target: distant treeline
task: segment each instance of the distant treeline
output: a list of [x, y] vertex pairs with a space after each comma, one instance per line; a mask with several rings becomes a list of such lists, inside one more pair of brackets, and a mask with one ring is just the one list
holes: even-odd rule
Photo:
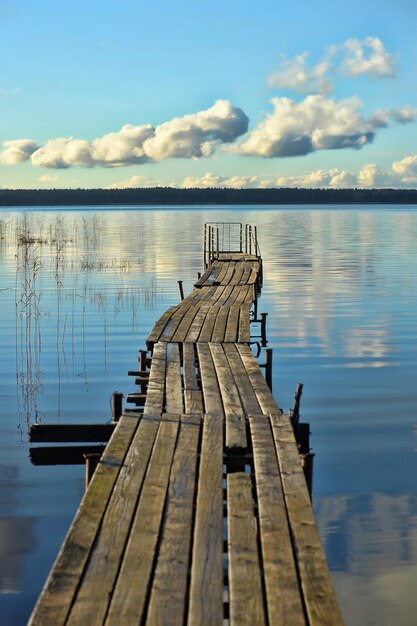
[[273, 204], [357, 204], [371, 203], [378, 204], [417, 204], [417, 189], [315, 189], [293, 188], [265, 189], [218, 189], [135, 188], [133, 189], [94, 189], [0, 190], [0, 206], [47, 206], [102, 205], [211, 205], [223, 204], [232, 205]]

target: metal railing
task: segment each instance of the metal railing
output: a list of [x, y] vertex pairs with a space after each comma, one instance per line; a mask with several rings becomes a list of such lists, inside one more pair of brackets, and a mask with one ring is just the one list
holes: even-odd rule
[[204, 263], [206, 268], [214, 259], [219, 258], [219, 253], [243, 253], [260, 257], [260, 251], [257, 236], [257, 227], [247, 224], [244, 225], [239, 222], [206, 222], [204, 226]]

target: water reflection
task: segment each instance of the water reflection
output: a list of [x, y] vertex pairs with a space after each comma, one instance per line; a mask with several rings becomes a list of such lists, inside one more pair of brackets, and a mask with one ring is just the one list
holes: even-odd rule
[[101, 351], [104, 376], [108, 370], [108, 327], [114, 325], [118, 316], [130, 317], [130, 332], [136, 333], [140, 307], [151, 311], [161, 296], [154, 276], [147, 276], [140, 287], [131, 279], [143, 269], [143, 259], [120, 256], [121, 251], [107, 243], [107, 226], [100, 215], [93, 214], [72, 219], [59, 215], [52, 219], [42, 214], [34, 216], [25, 214], [14, 219], [9, 216], [0, 220], [1, 252], [6, 266], [14, 264], [13, 288], [7, 290], [14, 294], [15, 369], [16, 373], [18, 412], [21, 432], [25, 423], [41, 421], [45, 414], [40, 407], [39, 398], [42, 394], [47, 371], [53, 370], [57, 378], [57, 394], [56, 417], [61, 415], [61, 385], [80, 378], [88, 386], [88, 363], [92, 350], [87, 346], [92, 324], [94, 328], [94, 351]]
[[34, 532], [34, 525], [36, 521], [34, 518], [13, 515], [17, 504], [18, 471], [16, 467], [0, 465], [0, 502], [1, 506], [0, 525], [0, 594], [15, 594], [20, 592], [22, 588], [21, 578], [22, 574], [22, 564], [25, 557], [36, 548]]
[[[268, 312], [268, 341], [274, 350], [273, 383], [278, 405], [289, 409], [297, 382], [304, 382], [302, 419], [311, 423], [315, 453], [314, 502], [333, 575], [348, 625], [414, 624], [417, 571], [416, 540], [417, 456], [413, 434], [417, 412], [415, 365], [417, 361], [417, 210], [413, 208], [300, 208], [202, 209], [197, 207], [185, 210], [116, 210], [16, 211], [0, 215], [0, 429], [3, 464], [17, 469], [31, 489], [22, 494], [22, 482], [10, 476], [10, 489], [0, 491], [0, 517], [27, 525], [24, 543], [29, 548], [31, 532], [37, 544], [34, 550], [46, 574], [59, 546], [52, 527], [65, 504], [67, 518], [61, 520], [61, 537], [78, 504], [82, 488], [63, 494], [60, 469], [31, 468], [27, 457], [26, 430], [29, 421], [105, 421], [109, 416], [109, 396], [117, 389], [129, 394], [133, 384], [126, 376], [127, 369], [135, 369], [138, 349], [142, 348], [153, 323], [169, 306], [178, 302], [177, 279], [182, 279], [187, 293], [202, 267], [202, 238], [204, 221], [240, 221], [256, 224], [264, 263], [264, 284], [258, 312]], [[22, 600], [29, 612], [35, 598], [30, 595], [33, 582], [23, 580]], [[19, 555], [20, 567], [33, 557]], [[20, 417], [20, 432], [16, 426], [16, 403]], [[12, 493], [15, 508], [7, 508]], [[29, 525], [42, 514], [41, 524]]]
[[413, 495], [391, 496], [382, 492], [352, 497], [348, 495], [316, 499], [316, 514], [338, 595], [347, 621], [353, 624], [389, 624], [414, 625], [417, 613], [417, 597], [415, 593], [415, 586], [417, 579], [417, 497]]

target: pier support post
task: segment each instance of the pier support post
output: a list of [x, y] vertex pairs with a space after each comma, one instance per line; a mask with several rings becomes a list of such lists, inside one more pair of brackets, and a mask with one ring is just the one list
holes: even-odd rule
[[266, 321], [268, 313], [262, 313], [260, 314], [261, 320], [261, 344], [263, 348], [267, 345], [266, 332]]
[[272, 393], [272, 364], [273, 352], [272, 348], [267, 348], [265, 351], [266, 356], [265, 369], [265, 378], [269, 388]]
[[86, 464], [85, 485], [86, 490], [90, 483], [93, 476], [95, 470], [101, 458], [101, 454], [95, 453], [89, 453], [83, 455], [85, 459]]
[[147, 362], [147, 350], [140, 350], [139, 353], [139, 369], [140, 371], [144, 371], [146, 370]]
[[183, 302], [184, 298], [183, 282], [182, 280], [178, 280], [178, 285], [181, 302], [182, 300]]
[[294, 402], [293, 407], [291, 411], [291, 420], [294, 430], [298, 424], [299, 420], [300, 412], [299, 414], [300, 404], [303, 388], [303, 383], [298, 383], [294, 396]]
[[301, 456], [302, 465], [307, 485], [310, 497], [310, 500], [312, 500], [313, 476], [313, 462], [315, 454], [310, 452]]
[[123, 393], [119, 392], [114, 392], [111, 398], [112, 418], [114, 422], [117, 422], [120, 418], [122, 414], [123, 408]]

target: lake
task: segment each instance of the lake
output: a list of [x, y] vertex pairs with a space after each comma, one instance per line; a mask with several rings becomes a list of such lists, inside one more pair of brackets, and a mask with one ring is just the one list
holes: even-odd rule
[[311, 444], [315, 453], [313, 491], [315, 512], [340, 604], [348, 626], [378, 625], [414, 626], [417, 613], [417, 458], [417, 206], [339, 206], [171, 208], [167, 207], [120, 207], [0, 209], [0, 617], [5, 626], [25, 625], [84, 492], [84, 466], [32, 466], [29, 456], [28, 429], [32, 423], [108, 422], [111, 417], [110, 398], [113, 391], [134, 392], [134, 379], [127, 377], [127, 370], [137, 368], [137, 357], [155, 320], [178, 299], [177, 280], [183, 280], [185, 293], [190, 291], [202, 266], [204, 221], [235, 221], [256, 224], [264, 266], [264, 285], [258, 311], [267, 313], [267, 337], [273, 352], [273, 390], [280, 407], [289, 410], [298, 381], [304, 383], [300, 417], [311, 424]]

